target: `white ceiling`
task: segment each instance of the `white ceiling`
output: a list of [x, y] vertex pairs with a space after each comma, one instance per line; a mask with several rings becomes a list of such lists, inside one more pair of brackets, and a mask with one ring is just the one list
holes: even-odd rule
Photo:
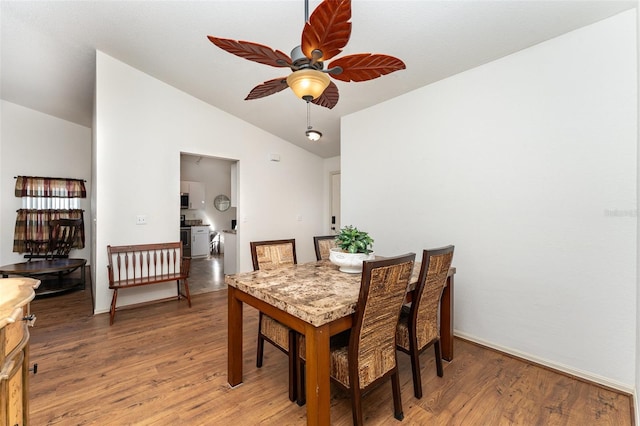
[[[636, 1], [511, 1], [352, 0], [352, 37], [341, 55], [367, 52], [388, 54], [402, 59], [408, 68], [368, 82], [346, 83], [334, 80], [340, 91], [340, 100], [333, 110], [311, 105], [311, 125], [325, 134], [320, 142], [311, 143], [305, 137], [307, 113], [305, 104], [288, 90], [258, 100], [243, 101], [252, 88], [266, 80], [287, 75], [287, 69], [270, 67], [239, 58], [219, 49], [207, 40], [207, 35], [257, 42], [288, 53], [299, 43], [304, 21], [304, 0], [205, 1], [0, 1], [1, 26], [0, 42], [1, 56], [0, 96], [5, 100], [89, 127], [92, 123], [95, 70], [95, 50], [99, 50], [206, 102], [324, 158], [340, 154], [340, 117], [493, 60], [634, 7]], [[311, 11], [320, 3], [316, 0], [310, 0]]]

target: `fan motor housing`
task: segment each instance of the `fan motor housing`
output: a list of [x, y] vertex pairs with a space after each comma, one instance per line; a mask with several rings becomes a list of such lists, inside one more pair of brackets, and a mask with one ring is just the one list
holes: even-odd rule
[[[291, 52], [292, 65], [291, 69], [297, 70], [309, 68], [321, 71], [324, 69], [324, 63], [321, 61], [313, 61], [306, 57], [303, 53], [300, 46], [296, 46]], [[319, 50], [314, 50], [314, 54], [318, 51], [318, 58], [322, 58], [322, 52]]]

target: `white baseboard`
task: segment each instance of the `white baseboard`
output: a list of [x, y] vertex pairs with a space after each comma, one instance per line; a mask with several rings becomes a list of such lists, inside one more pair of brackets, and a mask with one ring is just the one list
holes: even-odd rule
[[[635, 395], [635, 404], [636, 418], [638, 415], [638, 404], [637, 395], [633, 387], [604, 377], [551, 361], [526, 353], [515, 350], [511, 348], [501, 346], [496, 344], [456, 330], [453, 335], [461, 338], [512, 356], [526, 360], [546, 367], [561, 372], [595, 383], [626, 393], [630, 395]], [[636, 425], [640, 425], [637, 421]]]

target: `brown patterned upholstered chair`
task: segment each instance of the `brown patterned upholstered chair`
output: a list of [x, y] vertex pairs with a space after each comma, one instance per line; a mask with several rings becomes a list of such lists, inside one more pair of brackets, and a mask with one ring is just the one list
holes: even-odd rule
[[[400, 388], [397, 364], [395, 335], [398, 321], [409, 284], [415, 258], [415, 254], [411, 253], [406, 255], [364, 262], [359, 295], [352, 329], [331, 338], [330, 363], [330, 374], [332, 381], [340, 387], [349, 391], [351, 397], [353, 421], [354, 425], [362, 425], [363, 421], [361, 398], [364, 392], [391, 378], [394, 406], [394, 417], [401, 421], [403, 417]], [[300, 360], [304, 361], [306, 354], [305, 342], [303, 335], [300, 339], [299, 352]], [[300, 389], [304, 389], [304, 374], [299, 376]], [[299, 398], [305, 397], [299, 392]]]
[[[263, 363], [264, 341], [267, 341], [289, 356], [289, 398], [292, 402], [296, 399], [295, 353], [288, 348], [295, 346], [296, 333], [288, 327], [260, 311], [259, 317], [256, 367], [261, 368]], [[275, 240], [250, 242], [253, 266], [254, 270], [269, 270], [297, 264], [295, 244], [295, 238], [285, 240]]]
[[404, 306], [401, 314], [396, 333], [397, 349], [410, 355], [411, 361], [414, 389], [414, 394], [417, 399], [422, 398], [422, 392], [419, 357], [420, 353], [432, 345], [434, 346], [437, 374], [439, 378], [443, 376], [442, 358], [440, 343], [440, 329], [439, 318], [440, 302], [454, 254], [454, 246], [450, 245], [439, 249], [424, 250], [421, 265], [421, 269], [413, 300], [410, 306]]
[[313, 236], [316, 257], [318, 261], [323, 260], [328, 260], [330, 253], [330, 249], [336, 247], [335, 235], [330, 235], [326, 236]]

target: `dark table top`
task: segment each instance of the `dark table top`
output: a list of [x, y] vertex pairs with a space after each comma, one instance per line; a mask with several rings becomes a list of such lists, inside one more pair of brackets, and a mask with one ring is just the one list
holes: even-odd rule
[[44, 259], [18, 263], [2, 266], [0, 266], [0, 274], [7, 275], [27, 275], [46, 274], [71, 270], [85, 265], [87, 261], [86, 259], [74, 259], [65, 258], [61, 259], [56, 259], [48, 260]]

